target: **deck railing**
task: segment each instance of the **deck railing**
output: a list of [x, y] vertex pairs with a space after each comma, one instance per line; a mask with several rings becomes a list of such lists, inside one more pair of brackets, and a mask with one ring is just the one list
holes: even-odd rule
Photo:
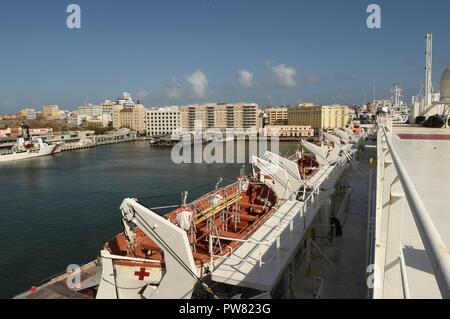
[[[409, 284], [411, 280], [407, 275], [407, 271], [403, 254], [402, 236], [404, 211], [408, 209], [412, 214], [439, 288], [442, 298], [450, 299], [450, 255], [449, 250], [437, 229], [427, 209], [417, 191], [392, 142], [392, 120], [385, 118], [379, 119], [377, 176], [376, 197], [375, 264], [374, 281], [380, 285], [374, 287], [373, 297], [377, 299], [384, 298], [410, 298]], [[402, 289], [396, 289], [399, 283]]]
[[[213, 239], [217, 240], [234, 241], [242, 243], [249, 243], [253, 245], [253, 250], [258, 248], [258, 260], [257, 262], [260, 268], [265, 264], [270, 263], [271, 260], [276, 257], [281, 245], [281, 241], [286, 227], [287, 217], [292, 214], [289, 212], [279, 220], [279, 224], [280, 226], [278, 230], [275, 234], [271, 234], [269, 239], [258, 241], [250, 239], [237, 239], [220, 236], [210, 235], [210, 243]], [[302, 224], [303, 230], [306, 230], [306, 215], [310, 206], [318, 205], [320, 192], [320, 185], [315, 187], [306, 199], [300, 210], [295, 214], [300, 220]], [[211, 258], [214, 259], [215, 263], [220, 263], [227, 259], [236, 261], [241, 264], [246, 262], [253, 263], [248, 260], [252, 257], [250, 252], [243, 258], [229, 255], [215, 255], [210, 244], [209, 253]], [[275, 243], [275, 248], [272, 254], [263, 259], [264, 255], [262, 252], [262, 246], [270, 247], [274, 245]], [[294, 220], [290, 218], [289, 223], [289, 227], [290, 233], [292, 233]], [[296, 239], [290, 238], [290, 240], [294, 240], [300, 243], [301, 238]]]

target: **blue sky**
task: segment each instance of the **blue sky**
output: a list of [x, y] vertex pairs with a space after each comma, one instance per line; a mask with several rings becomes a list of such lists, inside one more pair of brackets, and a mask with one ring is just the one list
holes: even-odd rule
[[[426, 32], [434, 32], [434, 82], [437, 87], [442, 70], [450, 63], [450, 29], [448, 22], [449, 0], [420, 1], [390, 0], [267, 1], [257, 0], [182, 0], [148, 1], [144, 0], [110, 1], [66, 0], [2, 0], [0, 6], [0, 113], [14, 111], [27, 107], [41, 108], [43, 104], [58, 104], [67, 109], [73, 109], [85, 102], [97, 103], [107, 98], [114, 99], [124, 91], [130, 92], [146, 105], [158, 106], [182, 103], [217, 101], [253, 101], [263, 105], [296, 103], [300, 100], [310, 100], [320, 103], [363, 103], [364, 93], [371, 99], [374, 86], [378, 97], [389, 97], [392, 83], [401, 83], [408, 97], [417, 94], [424, 77], [424, 36]], [[66, 8], [71, 2], [81, 5], [82, 27], [79, 31], [66, 28]], [[379, 31], [366, 28], [366, 8], [371, 2], [381, 5], [382, 27]]]

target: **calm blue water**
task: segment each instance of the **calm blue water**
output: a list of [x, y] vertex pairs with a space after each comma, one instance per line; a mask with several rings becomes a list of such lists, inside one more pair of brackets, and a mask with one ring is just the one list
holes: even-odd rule
[[[242, 164], [174, 164], [171, 160], [171, 149], [150, 148], [146, 141], [98, 147], [93, 149], [63, 153], [53, 157], [45, 157], [14, 163], [0, 165], [0, 298], [7, 298], [40, 284], [42, 280], [64, 271], [69, 264], [81, 265], [96, 258], [104, 243], [122, 230], [119, 207], [123, 199], [127, 197], [139, 198], [147, 207], [154, 207], [179, 204], [181, 191], [190, 190], [189, 201], [212, 189], [220, 177], [232, 178], [238, 175]], [[282, 144], [280, 148], [283, 152], [295, 146], [289, 143]]]

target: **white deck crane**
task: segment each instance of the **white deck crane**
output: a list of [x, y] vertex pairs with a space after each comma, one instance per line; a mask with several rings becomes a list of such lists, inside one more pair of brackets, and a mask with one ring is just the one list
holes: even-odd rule
[[[151, 239], [160, 247], [164, 254], [165, 273], [161, 281], [158, 286], [152, 286], [148, 285], [141, 293], [142, 297], [148, 299], [166, 299], [170, 298], [181, 299], [187, 299], [191, 298], [194, 287], [197, 282], [198, 276], [193, 256], [186, 232], [172, 223], [140, 204], [134, 199], [127, 198], [123, 202], [121, 206], [125, 231], [132, 246], [135, 237], [130, 235], [130, 230], [138, 227]], [[101, 254], [103, 269], [102, 276], [97, 296], [97, 299], [118, 299], [135, 298], [136, 296], [126, 295], [134, 292], [119, 288], [116, 282], [113, 261], [108, 250], [103, 250]]]

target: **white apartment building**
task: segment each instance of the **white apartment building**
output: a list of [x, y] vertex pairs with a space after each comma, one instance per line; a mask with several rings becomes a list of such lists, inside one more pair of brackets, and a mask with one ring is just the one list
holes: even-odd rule
[[79, 106], [78, 111], [79, 116], [82, 116], [80, 117], [88, 119], [90, 118], [101, 117], [103, 112], [103, 107], [100, 105], [87, 104]]
[[116, 105], [121, 105], [122, 107], [129, 108], [133, 108], [137, 105], [135, 104], [140, 104], [139, 102], [137, 103], [134, 102], [130, 93], [126, 92], [125, 91], [122, 95], [122, 97], [118, 98], [115, 102]]
[[102, 108], [103, 110], [103, 114], [108, 114], [112, 115], [113, 113], [113, 108], [115, 104], [116, 103], [109, 100], [105, 100], [105, 101], [101, 103]]
[[180, 109], [176, 106], [172, 106], [170, 107], [161, 108], [155, 109], [147, 109], [145, 119], [146, 126], [147, 136], [159, 136], [172, 134], [174, 132], [179, 130], [181, 126], [180, 121]]
[[72, 113], [68, 115], [67, 119], [67, 123], [72, 126], [80, 126], [82, 123], [82, 117], [75, 113]]

